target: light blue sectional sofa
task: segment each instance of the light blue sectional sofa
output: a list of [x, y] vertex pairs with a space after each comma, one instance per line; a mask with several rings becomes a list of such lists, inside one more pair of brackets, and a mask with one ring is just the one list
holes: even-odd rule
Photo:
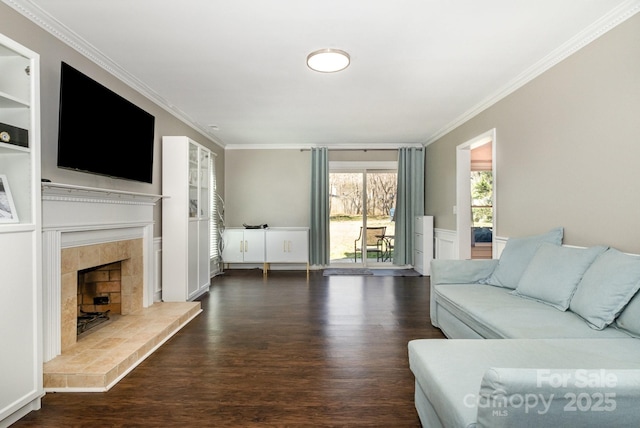
[[430, 314], [432, 324], [441, 329], [449, 339], [422, 339], [409, 342], [409, 365], [415, 377], [415, 405], [424, 427], [567, 427], [640, 426], [640, 278], [640, 258], [606, 247], [579, 248], [562, 246], [562, 228], [557, 228], [544, 235], [509, 239], [499, 260], [433, 260], [432, 265]]

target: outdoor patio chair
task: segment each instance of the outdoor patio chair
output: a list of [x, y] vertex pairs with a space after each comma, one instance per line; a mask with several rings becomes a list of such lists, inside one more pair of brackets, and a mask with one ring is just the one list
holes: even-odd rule
[[[365, 235], [364, 250], [367, 256], [369, 252], [376, 252], [377, 261], [380, 261], [383, 256], [383, 251], [384, 239], [386, 231], [386, 226], [382, 227], [367, 227]], [[362, 259], [362, 251], [363, 227], [360, 227], [360, 233], [358, 237], [354, 242], [354, 261], [357, 263], [358, 254], [359, 252]]]

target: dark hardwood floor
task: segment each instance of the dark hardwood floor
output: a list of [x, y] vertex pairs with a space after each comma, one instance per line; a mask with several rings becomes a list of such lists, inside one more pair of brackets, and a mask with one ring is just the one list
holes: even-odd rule
[[408, 367], [407, 342], [412, 339], [445, 337], [428, 322], [428, 278], [416, 277], [340, 276], [323, 277], [321, 272], [312, 272], [308, 283], [304, 272], [271, 271], [267, 279], [263, 279], [261, 271], [235, 271], [215, 278], [210, 293], [201, 299], [204, 311], [176, 335], [109, 391], [105, 393], [55, 393], [44, 396], [42, 410], [30, 413], [14, 427], [171, 427], [264, 426], [295, 427], [345, 426], [420, 427], [413, 401], [414, 379]]

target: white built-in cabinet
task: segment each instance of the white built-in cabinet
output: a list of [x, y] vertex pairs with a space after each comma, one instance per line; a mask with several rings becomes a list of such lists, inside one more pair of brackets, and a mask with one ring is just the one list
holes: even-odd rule
[[190, 301], [208, 291], [210, 284], [210, 251], [209, 253], [211, 209], [210, 191], [213, 155], [209, 149], [186, 137], [178, 136], [162, 137], [162, 253], [162, 301]]
[[262, 263], [265, 275], [271, 263], [298, 264], [305, 264], [307, 272], [309, 271], [309, 229], [302, 227], [275, 227], [277, 228], [257, 229], [229, 228], [225, 230], [223, 238], [224, 246], [222, 255], [224, 264], [239, 263]]
[[40, 134], [39, 55], [29, 50], [0, 34], [0, 180], [0, 306], [0, 335], [2, 346], [0, 353], [0, 426], [8, 426], [31, 411], [39, 409], [43, 394], [42, 321], [41, 189], [40, 178]]
[[433, 216], [417, 216], [414, 220], [414, 269], [422, 275], [427, 276], [431, 274], [431, 268], [430, 264], [433, 257], [433, 244], [434, 240], [433, 235]]

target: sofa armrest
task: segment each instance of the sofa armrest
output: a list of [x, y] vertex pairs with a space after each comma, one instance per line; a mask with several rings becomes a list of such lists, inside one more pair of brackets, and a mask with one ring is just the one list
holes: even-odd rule
[[431, 263], [430, 290], [430, 318], [432, 326], [439, 327], [436, 311], [437, 311], [435, 286], [441, 284], [460, 284], [479, 283], [490, 276], [498, 263], [498, 259], [459, 260], [453, 260], [433, 259]]
[[484, 279], [488, 278], [494, 270], [498, 263], [497, 259], [460, 260], [447, 260], [435, 259], [431, 261], [431, 284], [460, 284], [477, 283]]
[[541, 369], [492, 368], [487, 371], [482, 380], [479, 394], [475, 402], [472, 397], [465, 397], [465, 405], [476, 405], [478, 410], [477, 427], [510, 427], [565, 426], [598, 427], [610, 426], [623, 427], [637, 426], [640, 419], [640, 408], [637, 404], [640, 399], [640, 370], [570, 369], [559, 369], [555, 370]]

